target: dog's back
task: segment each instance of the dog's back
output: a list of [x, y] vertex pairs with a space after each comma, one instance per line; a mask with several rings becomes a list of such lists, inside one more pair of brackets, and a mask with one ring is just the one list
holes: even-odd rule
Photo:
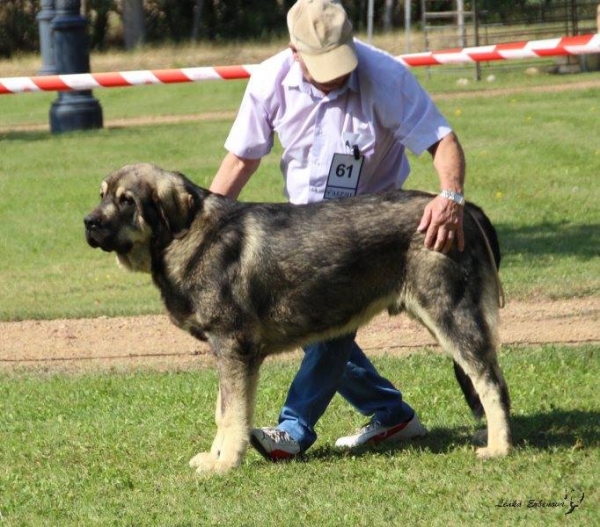
[[[215, 235], [206, 232], [207, 222], [199, 217], [204, 229], [202, 235], [177, 242], [187, 246], [186, 251], [176, 250], [174, 254], [203, 254], [198, 270], [189, 265], [177, 265], [194, 274], [194, 283], [200, 281], [198, 306], [211, 317], [204, 322], [214, 329], [220, 324], [228, 331], [255, 331], [249, 328], [261, 328], [257, 343], [266, 355], [356, 329], [382, 310], [396, 313], [406, 308], [412, 312], [435, 304], [454, 305], [462, 297], [476, 297], [489, 287], [482, 287], [492, 266], [481, 239], [482, 233], [469, 215], [465, 214], [466, 249], [462, 253], [455, 249], [447, 256], [423, 248], [423, 235], [416, 230], [425, 206], [431, 198], [429, 194], [413, 191], [388, 193], [302, 206], [283, 204], [243, 204], [212, 195], [216, 203], [209, 205]], [[228, 306], [226, 311], [215, 310], [215, 306]], [[488, 219], [483, 223], [493, 231]], [[479, 208], [474, 213], [484, 217]]]

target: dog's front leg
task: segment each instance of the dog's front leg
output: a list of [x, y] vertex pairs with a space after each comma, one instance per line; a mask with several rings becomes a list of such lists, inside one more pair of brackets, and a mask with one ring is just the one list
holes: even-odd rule
[[201, 452], [192, 458], [189, 463], [192, 468], [208, 467], [214, 465], [215, 461], [219, 458], [223, 438], [221, 424], [221, 388], [219, 386], [215, 411], [215, 422], [217, 426], [217, 432], [213, 441], [211, 448], [209, 452]]
[[210, 451], [198, 454], [190, 461], [190, 465], [199, 473], [216, 472], [225, 472], [240, 465], [247, 447], [254, 406], [254, 397], [258, 376], [259, 362], [242, 360], [239, 355], [229, 356], [220, 355], [218, 361], [220, 384], [216, 412], [217, 432]]

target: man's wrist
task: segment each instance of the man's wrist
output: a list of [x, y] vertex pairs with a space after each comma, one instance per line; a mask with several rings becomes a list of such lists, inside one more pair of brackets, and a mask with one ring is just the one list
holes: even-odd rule
[[449, 190], [443, 190], [440, 192], [440, 196], [441, 196], [452, 201], [461, 206], [464, 206], [465, 202], [465, 199], [462, 193], [457, 192]]

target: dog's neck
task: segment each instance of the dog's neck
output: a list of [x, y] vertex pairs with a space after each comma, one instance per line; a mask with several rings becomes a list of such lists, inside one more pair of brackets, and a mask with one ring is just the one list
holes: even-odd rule
[[126, 254], [117, 254], [117, 261], [119, 265], [132, 272], [137, 272], [152, 273], [152, 260], [147, 246], [141, 245], [136, 245]]

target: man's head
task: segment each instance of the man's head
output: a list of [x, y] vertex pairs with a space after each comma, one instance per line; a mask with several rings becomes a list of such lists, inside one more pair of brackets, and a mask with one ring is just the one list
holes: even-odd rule
[[352, 36], [352, 26], [340, 2], [336, 0], [298, 0], [289, 11], [287, 17], [288, 28], [290, 34], [291, 46], [303, 61], [312, 79], [319, 83], [326, 83], [344, 76], [348, 74], [356, 68], [358, 62]]

